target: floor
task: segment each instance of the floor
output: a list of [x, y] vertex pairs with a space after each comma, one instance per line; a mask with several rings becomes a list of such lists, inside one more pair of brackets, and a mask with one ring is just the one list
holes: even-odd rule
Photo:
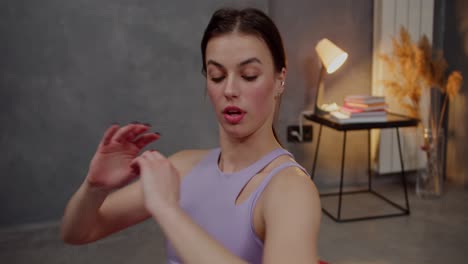
[[[437, 263], [468, 263], [468, 190], [448, 185], [442, 198], [429, 200], [420, 199], [414, 195], [414, 187], [410, 187], [411, 216], [347, 223], [336, 223], [325, 215], [323, 217], [319, 242], [319, 252], [322, 259], [332, 263], [342, 264], [361, 263], [385, 264], [396, 263], [426, 264]], [[80, 246], [71, 246], [63, 244], [59, 239], [57, 224], [45, 224], [15, 229], [0, 230], [0, 263], [46, 263], [50, 264], [59, 263], [164, 263], [164, 244], [162, 234], [155, 223], [148, 221], [90, 245]], [[364, 195], [347, 196], [343, 202], [343, 216], [392, 209]], [[387, 183], [383, 191], [391, 198], [401, 202], [402, 192], [396, 185]], [[333, 211], [337, 204], [332, 198], [322, 199], [322, 204]]]

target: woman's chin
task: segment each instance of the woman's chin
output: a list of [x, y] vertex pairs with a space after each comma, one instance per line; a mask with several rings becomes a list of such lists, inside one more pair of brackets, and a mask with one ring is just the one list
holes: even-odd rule
[[238, 125], [232, 126], [234, 125], [222, 125], [221, 128], [223, 131], [223, 133], [226, 137], [239, 140], [240, 141], [241, 141], [248, 137], [251, 133], [245, 129], [245, 126]]

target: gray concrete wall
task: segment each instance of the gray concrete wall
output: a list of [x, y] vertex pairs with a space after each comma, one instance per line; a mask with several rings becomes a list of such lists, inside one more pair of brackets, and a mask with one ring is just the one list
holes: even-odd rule
[[[29, 223], [59, 220], [68, 199], [84, 179], [88, 164], [105, 129], [113, 122], [127, 123], [135, 120], [152, 123], [155, 130], [162, 134], [161, 140], [151, 146], [168, 155], [184, 148], [207, 148], [217, 146], [217, 127], [209, 100], [204, 93], [204, 80], [201, 74], [201, 57], [199, 47], [202, 33], [213, 11], [221, 6], [254, 6], [270, 12], [283, 35], [289, 62], [289, 72], [277, 129], [283, 143], [308, 170], [312, 165], [316, 134], [313, 143], [296, 145], [286, 143], [286, 126], [297, 123], [298, 114], [312, 103], [319, 64], [313, 47], [319, 39], [327, 36], [350, 54], [349, 61], [336, 73], [326, 77], [326, 99], [340, 101], [349, 93], [369, 93], [371, 76], [372, 0], [353, 1], [347, 0], [285, 2], [276, 0], [214, 1], [85, 1], [26, 1], [10, 0], [0, 2], [0, 145], [3, 150], [0, 155], [0, 168], [2, 180], [0, 186], [0, 227]], [[318, 169], [318, 184], [337, 183], [342, 137], [334, 131], [324, 130], [321, 156]], [[364, 175], [366, 161], [365, 134], [356, 131], [348, 136], [347, 175], [350, 184], [363, 180], [359, 175]]]
[[222, 6], [254, 6], [267, 11], [267, 0], [236, 1], [232, 0], [176, 1], [156, 1], [152, 0], [130, 1], [89, 1], [85, 0], [67, 1], [45, 0], [41, 1], [9, 0], [0, 2], [0, 144], [1, 148], [0, 161], [1, 180], [0, 187], [0, 227], [59, 219], [67, 201], [83, 180], [90, 160], [105, 129], [113, 122], [127, 123], [136, 120], [151, 123], [162, 135], [161, 140], [151, 146], [167, 154], [186, 148], [213, 147], [217, 145], [217, 125], [208, 100], [204, 92], [204, 79], [201, 73], [200, 43], [203, 31], [213, 11]]
[[[272, 0], [270, 8], [271, 13], [282, 33], [287, 51], [289, 69], [286, 82], [286, 91], [283, 97], [281, 113], [279, 119], [279, 131], [282, 139], [285, 139], [286, 128], [287, 124], [297, 124], [300, 112], [305, 109], [312, 109], [315, 97], [317, 80], [319, 71], [319, 60], [315, 50], [316, 43], [323, 38], [328, 38], [348, 53], [349, 57], [347, 61], [338, 71], [333, 74], [325, 76], [324, 83], [325, 87], [324, 102], [336, 102], [342, 104], [344, 97], [349, 94], [371, 93], [371, 83], [372, 45], [373, 17], [373, 0], [354, 1], [350, 0], [306, 1], [288, 1]], [[325, 128], [322, 131], [322, 137], [316, 173], [316, 184], [324, 187], [336, 187], [339, 180], [342, 144], [342, 133]], [[347, 185], [360, 184], [366, 180], [367, 160], [367, 132], [356, 131], [348, 133], [347, 143], [345, 181]], [[314, 126], [314, 137], [312, 143], [298, 144], [285, 144], [295, 155], [298, 161], [308, 169], [312, 167], [318, 132], [318, 126]]]

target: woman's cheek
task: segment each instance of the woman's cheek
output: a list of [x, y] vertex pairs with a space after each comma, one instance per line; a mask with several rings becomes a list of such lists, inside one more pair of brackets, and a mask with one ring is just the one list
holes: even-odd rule
[[216, 90], [212, 88], [208, 87], [207, 89], [207, 93], [210, 99], [212, 105], [215, 110], [216, 110], [220, 101], [220, 95], [215, 92]]
[[272, 107], [274, 107], [273, 98], [272, 100], [271, 90], [267, 88], [268, 86], [266, 87], [257, 87], [256, 89], [252, 89], [252, 105], [256, 110], [257, 112], [268, 113], [272, 111]]

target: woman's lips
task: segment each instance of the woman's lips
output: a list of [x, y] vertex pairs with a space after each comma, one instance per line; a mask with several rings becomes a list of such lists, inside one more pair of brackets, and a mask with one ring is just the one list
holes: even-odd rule
[[231, 124], [239, 124], [245, 115], [245, 110], [244, 112], [241, 108], [234, 106], [227, 106], [223, 111], [224, 117], [227, 122]]

